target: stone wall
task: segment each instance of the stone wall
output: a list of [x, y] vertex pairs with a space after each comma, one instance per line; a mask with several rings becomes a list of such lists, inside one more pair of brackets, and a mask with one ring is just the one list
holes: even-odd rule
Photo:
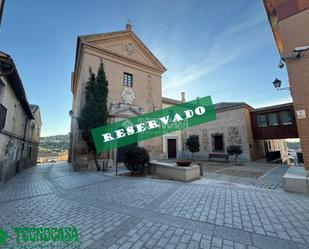
[[24, 111], [7, 79], [4, 77], [0, 77], [5, 86], [3, 96], [1, 96], [0, 103], [7, 108], [6, 120], [4, 129], [0, 130], [0, 182], [6, 181], [23, 169], [31, 167], [36, 164], [38, 145], [39, 141], [41, 124], [39, 115], [39, 111], [34, 116], [36, 120], [30, 120]]
[[209, 153], [213, 152], [213, 148], [212, 135], [217, 134], [223, 134], [224, 144], [224, 151], [226, 154], [226, 148], [230, 145], [240, 145], [243, 150], [243, 154], [240, 155], [240, 160], [246, 161], [253, 160], [263, 156], [262, 149], [259, 145], [260, 143], [253, 140], [251, 128], [250, 115], [250, 110], [245, 107], [235, 109], [225, 110], [217, 112], [217, 120], [209, 122], [187, 129], [183, 131], [184, 141], [191, 135], [199, 135], [200, 147], [200, 152], [195, 153], [195, 157], [203, 159], [207, 159]]

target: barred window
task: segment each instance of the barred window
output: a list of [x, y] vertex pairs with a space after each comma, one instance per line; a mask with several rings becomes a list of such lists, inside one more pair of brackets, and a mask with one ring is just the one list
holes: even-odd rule
[[133, 75], [128, 73], [124, 73], [123, 81], [123, 85], [126, 86], [132, 87], [133, 85]]

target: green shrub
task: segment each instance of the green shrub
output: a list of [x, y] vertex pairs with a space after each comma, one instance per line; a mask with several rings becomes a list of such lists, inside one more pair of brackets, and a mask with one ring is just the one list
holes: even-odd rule
[[124, 164], [127, 169], [132, 173], [141, 173], [145, 172], [145, 167], [149, 162], [149, 155], [146, 149], [142, 147], [139, 147], [135, 145], [131, 145], [127, 147], [124, 152]]
[[186, 144], [186, 146], [188, 149], [192, 154], [192, 160], [193, 158], [193, 153], [201, 151], [200, 150], [199, 136], [197, 135], [190, 135], [188, 139], [187, 137]]
[[237, 164], [237, 160], [239, 155], [243, 153], [243, 151], [241, 147], [242, 146], [236, 145], [229, 145], [231, 146], [227, 147], [227, 153], [232, 156], [235, 155], [235, 164]]

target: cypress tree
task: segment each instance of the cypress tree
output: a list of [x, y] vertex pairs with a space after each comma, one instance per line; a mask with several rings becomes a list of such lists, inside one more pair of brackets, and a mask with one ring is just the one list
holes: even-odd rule
[[81, 115], [78, 119], [79, 130], [80, 128], [82, 132], [82, 136], [83, 140], [87, 143], [88, 147], [88, 153], [92, 152], [93, 154], [97, 170], [99, 171], [100, 167], [97, 158], [97, 154], [91, 133], [91, 129], [107, 124], [108, 112], [107, 107], [108, 85], [108, 81], [105, 74], [103, 62], [101, 61], [98, 71], [97, 76], [93, 73], [91, 68], [89, 68], [89, 78], [86, 83], [85, 92], [85, 104], [81, 111]]

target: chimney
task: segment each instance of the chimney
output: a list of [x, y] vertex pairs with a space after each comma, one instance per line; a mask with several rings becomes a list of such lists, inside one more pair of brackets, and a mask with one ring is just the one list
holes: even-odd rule
[[185, 92], [181, 92], [181, 102], [186, 102]]

